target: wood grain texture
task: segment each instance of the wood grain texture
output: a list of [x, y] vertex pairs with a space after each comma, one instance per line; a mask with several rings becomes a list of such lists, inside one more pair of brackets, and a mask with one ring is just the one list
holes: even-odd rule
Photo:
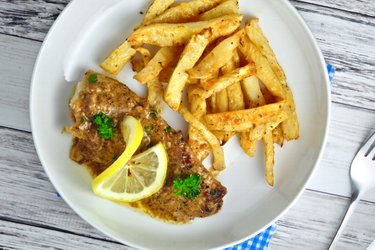
[[[81, 219], [61, 200], [57, 199], [51, 186], [37, 160], [28, 133], [4, 129], [0, 135], [2, 148], [0, 152], [16, 150], [20, 159], [28, 159], [26, 163], [12, 160], [13, 164], [8, 161], [0, 160], [0, 168], [3, 174], [1, 178], [1, 188], [2, 192], [0, 196], [0, 218], [7, 218], [50, 229], [48, 230], [0, 221], [0, 232], [1, 242], [6, 246], [20, 249], [26, 244], [33, 247], [52, 246], [68, 249], [65, 247], [91, 247], [93, 243], [101, 247], [109, 245], [97, 239], [107, 239]], [[347, 198], [306, 191], [302, 197], [296, 204], [278, 223], [278, 230], [271, 243], [270, 249], [288, 249], [292, 246], [299, 246], [294, 249], [324, 249], [327, 245], [335, 230], [348, 202]], [[371, 241], [375, 237], [373, 227], [375, 220], [375, 203], [361, 202], [358, 207], [343, 236], [340, 249], [364, 249]], [[63, 236], [59, 230], [63, 230], [70, 236]], [[7, 158], [4, 153], [0, 153], [0, 159]], [[17, 195], [12, 193], [9, 189], [17, 189]], [[61, 237], [69, 238], [67, 242], [61, 241]], [[120, 250], [120, 246], [110, 245]], [[81, 236], [89, 236], [94, 239], [85, 238]], [[20, 195], [24, 199], [19, 199]]]
[[0, 125], [28, 131], [30, 131], [29, 110], [29, 96], [30, 84], [34, 63], [41, 44], [38, 42], [4, 35], [0, 35], [0, 76], [1, 74], [0, 83]]
[[79, 236], [58, 231], [22, 224], [9, 221], [0, 220], [0, 249], [26, 249], [30, 250], [53, 249], [93, 249], [97, 250], [108, 249], [118, 249], [120, 250], [133, 249], [116, 242], [110, 242], [97, 239]]
[[[0, 128], [0, 170], [2, 174], [0, 178], [0, 219], [11, 219], [41, 227], [47, 227], [77, 235], [91, 237], [96, 239], [111, 240], [93, 228], [80, 218], [60, 199], [56, 197], [55, 191], [41, 167], [35, 151], [30, 133], [18, 131], [12, 129]], [[347, 205], [347, 198], [307, 191], [293, 208], [281, 221], [278, 237], [279, 243], [278, 248], [290, 246], [295, 238], [306, 246], [314, 247], [315, 241], [318, 242], [319, 249], [323, 249], [333, 234], [335, 228]], [[361, 202], [366, 205], [363, 209], [359, 208], [356, 212], [358, 218], [350, 222], [349, 230], [344, 242], [350, 245], [357, 244], [367, 244], [374, 232], [373, 227], [375, 216], [375, 203]], [[314, 241], [306, 240], [312, 233]], [[355, 117], [359, 117], [358, 113]]]
[[327, 62], [333, 65], [338, 69], [332, 86], [332, 101], [352, 105], [358, 107], [363, 107], [368, 109], [375, 110], [375, 45], [374, 41], [375, 29], [375, 18], [365, 18], [370, 22], [359, 22], [357, 15], [345, 12], [312, 5], [308, 5], [297, 2], [292, 2], [305, 20], [317, 40], [320, 47]]
[[[338, 104], [332, 104], [332, 115], [328, 138], [328, 142], [322, 158], [322, 160], [308, 186], [310, 189], [314, 189], [333, 194], [348, 196], [351, 194], [349, 176], [349, 168], [353, 158], [362, 144], [370, 135], [375, 129], [375, 111], [363, 110]], [[366, 195], [363, 199], [375, 201], [375, 190], [374, 190]]]
[[298, 0], [299, 2], [306, 3], [310, 3], [318, 5], [327, 7], [331, 9], [336, 9], [359, 14], [371, 17], [375, 17], [375, 13], [374, 2], [371, 0], [358, 0], [354, 1], [342, 0]]
[[9, 129], [0, 128], [0, 170], [2, 174], [0, 176], [0, 207], [0, 218], [11, 218], [18, 221], [28, 221], [41, 226], [49, 226], [63, 229], [78, 235], [87, 236], [109, 240], [109, 238], [100, 233], [82, 220], [64, 203], [62, 199], [56, 196], [56, 192], [45, 173], [41, 165], [33, 145], [31, 134]]
[[[296, 204], [277, 222], [278, 228], [276, 233], [270, 243], [269, 250], [276, 249], [280, 250], [299, 249], [327, 249], [328, 246], [336, 231], [349, 203], [350, 199], [321, 193], [312, 192], [307, 190]], [[344, 250], [361, 249], [365, 250], [375, 238], [375, 232], [374, 228], [375, 218], [375, 203], [360, 202], [349, 222], [338, 244], [336, 249]]]

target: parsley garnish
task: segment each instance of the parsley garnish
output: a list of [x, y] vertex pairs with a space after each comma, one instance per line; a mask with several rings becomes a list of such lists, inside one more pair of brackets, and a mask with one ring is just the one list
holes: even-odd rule
[[151, 107], [151, 110], [150, 115], [152, 119], [157, 120], [158, 119], [157, 114], [157, 110], [153, 107]]
[[178, 178], [173, 181], [173, 188], [177, 190], [174, 194], [178, 196], [183, 196], [192, 200], [196, 198], [200, 193], [200, 188], [199, 188], [202, 181], [202, 177], [200, 175], [196, 174], [189, 174], [186, 178], [182, 179], [181, 177]]
[[102, 112], [100, 113], [95, 115], [94, 118], [94, 123], [97, 127], [97, 129], [100, 135], [105, 139], [110, 139], [112, 138], [115, 131], [114, 132], [114, 128], [112, 120], [107, 116], [103, 113]]
[[96, 83], [97, 81], [97, 75], [95, 74], [93, 74], [88, 77], [88, 82], [91, 83]]
[[151, 134], [152, 130], [154, 129], [154, 125], [152, 124], [146, 127], [145, 128], [146, 133]]
[[163, 130], [168, 133], [172, 131], [170, 130], [172, 130], [170, 126], [167, 127]]

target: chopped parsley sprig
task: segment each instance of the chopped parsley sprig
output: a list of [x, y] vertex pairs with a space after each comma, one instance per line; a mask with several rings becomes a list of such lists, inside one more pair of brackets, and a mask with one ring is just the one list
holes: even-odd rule
[[97, 127], [97, 129], [99, 133], [103, 138], [107, 140], [112, 138], [114, 134], [115, 130], [113, 123], [113, 121], [107, 116], [104, 113], [100, 112], [94, 116], [94, 123]]
[[192, 200], [194, 200], [200, 193], [200, 185], [202, 182], [202, 178], [200, 175], [196, 174], [189, 174], [187, 177], [183, 178], [179, 177], [173, 181], [173, 188], [177, 190], [174, 194], [178, 196], [183, 196]]

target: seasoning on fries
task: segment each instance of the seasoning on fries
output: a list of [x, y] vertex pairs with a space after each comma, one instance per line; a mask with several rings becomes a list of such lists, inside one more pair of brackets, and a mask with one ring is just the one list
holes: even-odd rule
[[[147, 12], [143, 21], [122, 45], [115, 49], [100, 66], [110, 74], [117, 74], [130, 59], [137, 74], [133, 77], [143, 84], [147, 84], [149, 101], [160, 109], [163, 100], [175, 111], [179, 112], [189, 124], [188, 135], [188, 143], [201, 162], [206, 158], [209, 152], [213, 152], [213, 172], [218, 173], [225, 168], [224, 154], [221, 146], [236, 134], [239, 138], [241, 147], [251, 157], [255, 156], [257, 141], [264, 143], [266, 181], [269, 185], [274, 186], [274, 143], [283, 146], [284, 140], [293, 140], [299, 138], [299, 126], [292, 92], [288, 86], [285, 74], [260, 26], [258, 18], [246, 20], [244, 27], [240, 27], [243, 16], [238, 12], [238, 0], [194, 0], [177, 4], [172, 0], [154, 0]], [[159, 47], [153, 55], [146, 47], [150, 45]], [[140, 54], [143, 60], [136, 59], [135, 54]], [[188, 98], [183, 97], [186, 92]], [[187, 103], [182, 102], [187, 98]]]

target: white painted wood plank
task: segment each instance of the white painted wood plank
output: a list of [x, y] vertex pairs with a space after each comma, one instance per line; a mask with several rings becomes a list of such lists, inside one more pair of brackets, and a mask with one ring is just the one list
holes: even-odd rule
[[4, 35], [0, 35], [0, 118], [0, 125], [28, 131], [30, 131], [29, 110], [29, 97], [30, 83], [34, 62], [36, 59], [41, 43], [29, 40]]
[[[371, 134], [375, 129], [375, 111], [361, 110], [341, 105], [332, 105], [332, 116], [330, 129], [327, 146], [323, 156], [322, 161], [308, 186], [311, 189], [338, 195], [350, 196], [351, 192], [349, 176], [349, 170], [351, 162], [357, 151], [363, 143]], [[375, 190], [372, 190], [363, 198], [367, 200], [375, 201]]]
[[[357, 7], [361, 10], [373, 5], [372, 0], [360, 1], [353, 1], [353, 11], [348, 12], [348, 4], [344, 5], [343, 0], [339, 0], [339, 4], [345, 11], [324, 7], [333, 5], [332, 0], [327, 0], [319, 2], [309, 0], [312, 4], [305, 3], [304, 1], [290, 1], [296, 6], [317, 39], [320, 46], [327, 61], [337, 67], [337, 72], [332, 91], [334, 101], [375, 110], [375, 66], [375, 46], [373, 39], [375, 32], [375, 18], [370, 16], [357, 14], [355, 11]], [[46, 1], [40, 0], [30, 3], [19, 0], [10, 2], [6, 1], [0, 7], [0, 33], [10, 34], [23, 37], [39, 40], [43, 40], [45, 35], [54, 19], [65, 5], [69, 1], [65, 0], [55, 1]]]
[[[55, 191], [41, 167], [32, 143], [32, 139], [29, 133], [10, 129], [0, 128], [0, 185], [0, 218], [9, 218], [19, 221], [23, 221], [46, 227], [59, 228], [83, 236], [88, 236], [100, 239], [109, 239], [81, 219], [61, 200], [56, 198]], [[347, 198], [306, 191], [301, 199], [291, 211], [287, 213], [280, 223], [278, 240], [277, 244], [284, 247], [291, 246], [293, 239], [297, 238], [299, 242], [305, 242], [306, 249], [314, 248], [315, 240], [322, 249], [332, 236], [335, 228], [347, 205]], [[357, 217], [350, 223], [348, 232], [344, 243], [350, 246], [354, 244], [366, 244], [374, 237], [375, 203], [366, 203], [362, 202], [357, 212]], [[354, 117], [359, 119], [361, 114], [354, 112]], [[312, 233], [313, 237], [306, 240]], [[354, 134], [348, 134], [349, 137]]]
[[327, 62], [333, 65], [338, 69], [332, 86], [332, 101], [375, 110], [375, 45], [374, 41], [375, 31], [375, 18], [365, 18], [366, 21], [361, 22], [356, 15], [351, 15], [346, 12], [340, 11], [314, 6], [310, 6], [298, 2], [294, 2], [295, 6], [308, 25], [317, 40], [320, 47]]
[[101, 240], [69, 234], [63, 232], [46, 229], [12, 222], [0, 220], [0, 249], [26, 249], [30, 250], [53, 249], [95, 249], [99, 250], [106, 249], [112, 249], [127, 250], [134, 249], [115, 242], [109, 242]]
[[[42, 41], [50, 27], [59, 14], [70, 0], [55, 0], [51, 1], [43, 0], [0, 0], [0, 33], [13, 35], [32, 39]], [[364, 17], [374, 17], [375, 10], [373, 0], [348, 1], [346, 0], [299, 0], [297, 1], [290, 1], [294, 4], [297, 3], [307, 5], [306, 3], [313, 3], [313, 5], [308, 8], [313, 8], [321, 6], [329, 7], [327, 9], [340, 9], [345, 11], [350, 14], [352, 13], [356, 14], [356, 13], [364, 15]]]
[[0, 131], [0, 171], [2, 174], [0, 176], [0, 217], [10, 218], [21, 221], [29, 221], [41, 225], [46, 225], [66, 230], [81, 235], [104, 239], [110, 239], [95, 229], [79, 218], [79, 216], [67, 206], [62, 199], [57, 197], [56, 192], [45, 173], [40, 163], [33, 145], [31, 134], [14, 130], [1, 128]]
[[[349, 199], [310, 191], [305, 191], [300, 200], [277, 222], [278, 228], [276, 233], [270, 243], [269, 250], [277, 249], [278, 250], [303, 249], [319, 249], [324, 250], [328, 248], [330, 242], [336, 231], [349, 203]], [[375, 238], [375, 203], [360, 202], [349, 222], [336, 248], [342, 250], [362, 249], [365, 250]]]
[[374, 5], [375, 5], [373, 0], [357, 0], [353, 1], [343, 0], [298, 0], [299, 2], [310, 3], [327, 7], [334, 9], [338, 9], [343, 10], [349, 12], [356, 13], [372, 17], [375, 17], [375, 10]]

